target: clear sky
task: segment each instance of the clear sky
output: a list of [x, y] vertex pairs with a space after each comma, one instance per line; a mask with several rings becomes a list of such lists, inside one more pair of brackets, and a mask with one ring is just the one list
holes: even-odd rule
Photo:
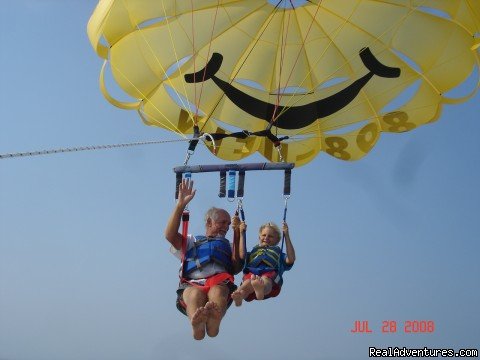
[[[294, 171], [288, 219], [298, 259], [293, 269], [285, 275], [285, 285], [278, 299], [229, 308], [218, 337], [195, 343], [186, 319], [174, 307], [178, 265], [163, 237], [163, 229], [173, 206], [174, 177], [172, 168], [183, 163], [186, 145], [181, 143], [0, 160], [0, 360], [61, 360], [246, 359], [368, 359], [368, 347], [480, 348], [479, 240], [480, 184], [479, 161], [480, 147], [479, 96], [462, 105], [445, 107], [440, 121], [405, 134], [383, 136], [373, 151], [364, 159], [350, 164], [322, 154], [310, 164]], [[0, 153], [176, 138], [174, 134], [143, 125], [136, 113], [112, 107], [99, 92], [98, 79], [101, 61], [92, 49], [86, 35], [86, 25], [96, 0], [0, 0]], [[248, 173], [245, 203], [250, 230], [249, 247], [255, 243], [255, 229], [266, 220], [281, 222], [283, 206], [281, 173]], [[198, 193], [190, 208], [192, 232], [201, 232], [204, 209], [214, 204], [232, 211], [235, 206], [218, 198], [216, 175], [195, 176]], [[406, 321], [434, 321], [434, 333], [404, 333]], [[199, 147], [190, 164], [219, 163], [203, 147]], [[355, 320], [368, 320], [372, 334], [354, 334], [350, 332]], [[382, 321], [397, 321], [397, 333], [382, 333]], [[264, 161], [258, 155], [247, 162]]]

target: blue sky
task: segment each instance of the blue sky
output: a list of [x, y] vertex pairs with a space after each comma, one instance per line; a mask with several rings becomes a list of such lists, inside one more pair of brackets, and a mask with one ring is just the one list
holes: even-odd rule
[[[0, 160], [0, 360], [97, 360], [204, 359], [243, 359], [247, 356], [268, 359], [368, 359], [368, 347], [404, 346], [418, 348], [478, 348], [480, 336], [479, 244], [480, 180], [478, 165], [480, 124], [478, 120], [479, 96], [462, 105], [445, 107], [441, 120], [406, 134], [383, 136], [373, 151], [365, 159], [351, 164], [323, 155], [294, 172], [288, 219], [298, 258], [293, 270], [285, 274], [285, 285], [279, 298], [229, 309], [218, 337], [201, 342], [192, 341], [187, 321], [174, 307], [178, 265], [162, 235], [173, 203], [174, 176], [171, 168], [182, 164], [187, 146], [183, 143]], [[173, 134], [143, 125], [135, 112], [118, 110], [103, 99], [97, 84], [101, 61], [91, 48], [86, 35], [86, 23], [95, 6], [95, 0], [0, 0], [0, 123], [0, 153], [175, 138]], [[249, 246], [255, 244], [255, 230], [264, 221], [282, 221], [282, 176], [277, 173], [251, 173], [247, 175], [245, 206], [250, 231]], [[218, 198], [216, 175], [195, 176], [198, 194], [191, 206], [193, 232], [202, 232], [203, 210], [212, 205], [234, 209], [233, 205]], [[402, 325], [409, 320], [435, 321], [435, 332], [428, 334], [405, 334]], [[190, 162], [194, 164], [219, 162], [200, 146]], [[368, 320], [373, 334], [352, 334], [350, 330], [355, 320]], [[396, 320], [399, 328], [395, 334], [381, 333], [383, 320]], [[255, 155], [247, 161], [264, 161]]]

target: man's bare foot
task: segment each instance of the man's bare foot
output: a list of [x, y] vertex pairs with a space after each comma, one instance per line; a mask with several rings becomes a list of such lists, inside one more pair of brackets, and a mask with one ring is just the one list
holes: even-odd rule
[[217, 304], [212, 301], [208, 301], [205, 306], [205, 310], [207, 308], [208, 316], [206, 324], [206, 329], [207, 333], [210, 337], [214, 337], [218, 335], [219, 331], [220, 323], [223, 317], [223, 313]]
[[256, 297], [257, 300], [263, 300], [264, 298], [265, 288], [265, 284], [263, 279], [261, 276], [253, 275], [251, 278], [251, 284], [254, 290]]
[[205, 336], [205, 329], [208, 317], [208, 310], [204, 307], [199, 307], [193, 315], [191, 321], [191, 323], [193, 331], [193, 335], [194, 339], [198, 340], [202, 340]]
[[237, 290], [233, 292], [231, 296], [234, 301], [235, 305], [237, 306], [241, 306], [244, 298], [244, 292], [241, 290]]

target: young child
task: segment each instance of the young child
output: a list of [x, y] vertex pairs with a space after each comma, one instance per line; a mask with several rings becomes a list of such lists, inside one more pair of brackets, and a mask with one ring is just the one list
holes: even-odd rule
[[[231, 294], [236, 306], [241, 306], [243, 300], [250, 301], [255, 300], [261, 300], [277, 296], [280, 292], [282, 284], [282, 280], [280, 271], [290, 270], [295, 260], [295, 251], [290, 239], [288, 226], [284, 221], [282, 229], [285, 239], [286, 254], [281, 252], [281, 249], [278, 245], [281, 238], [281, 233], [277, 225], [271, 223], [267, 223], [261, 226], [259, 232], [259, 244], [246, 254], [247, 258], [247, 263], [244, 271], [243, 282], [236, 291]], [[240, 232], [241, 236], [239, 244], [239, 255], [241, 260], [245, 259], [244, 236], [246, 225], [243, 221], [240, 225]]]

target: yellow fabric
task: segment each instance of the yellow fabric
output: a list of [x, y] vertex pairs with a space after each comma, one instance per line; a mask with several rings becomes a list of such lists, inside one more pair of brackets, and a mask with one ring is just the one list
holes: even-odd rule
[[[299, 166], [308, 163], [320, 152], [345, 160], [358, 160], [372, 149], [382, 132], [405, 132], [439, 119], [443, 105], [465, 101], [475, 95], [479, 87], [480, 0], [312, 0], [292, 9], [289, 0], [277, 8], [266, 0], [100, 0], [88, 24], [87, 31], [94, 50], [110, 64], [101, 71], [101, 89], [108, 101], [121, 108], [137, 109], [146, 124], [161, 127], [184, 136], [193, 132], [194, 118], [204, 132], [261, 131], [269, 124], [246, 113], [226, 97], [221, 89], [211, 80], [194, 84], [184, 82], [184, 75], [201, 70], [215, 52], [223, 54], [223, 62], [216, 76], [257, 99], [286, 107], [298, 106], [326, 98], [340, 91], [368, 73], [359, 56], [360, 49], [368, 47], [381, 63], [402, 70], [398, 78], [372, 77], [352, 102], [341, 110], [300, 129], [288, 130], [272, 127], [272, 132], [278, 136], [288, 135], [292, 139], [282, 142], [282, 158]], [[245, 139], [225, 138], [217, 143], [217, 157], [235, 162], [258, 151], [270, 161], [280, 161], [280, 156], [269, 139], [252, 137]], [[118, 87], [134, 100], [130, 102], [116, 100], [106, 89], [104, 74], [105, 69], [109, 69]], [[473, 84], [466, 94], [455, 97], [447, 93], [468, 81]], [[297, 89], [298, 93], [278, 95], [278, 89]]]

